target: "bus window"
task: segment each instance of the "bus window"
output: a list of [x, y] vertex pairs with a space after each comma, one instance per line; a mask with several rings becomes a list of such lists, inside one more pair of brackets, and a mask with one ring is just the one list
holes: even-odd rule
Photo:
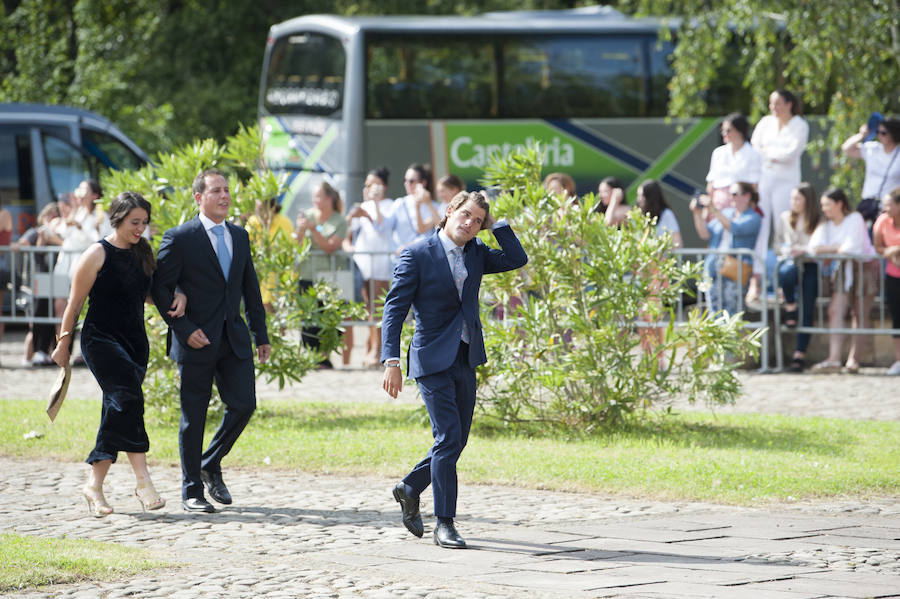
[[98, 172], [104, 168], [110, 168], [122, 170], [132, 170], [140, 168], [144, 163], [140, 158], [119, 140], [103, 132], [86, 129], [82, 129], [82, 144], [94, 161], [92, 172]]
[[406, 35], [374, 35], [367, 36], [367, 104], [366, 113], [368, 118], [433, 118], [484, 118], [497, 116], [496, 83], [494, 52], [491, 42], [477, 37], [453, 35], [410, 36]]
[[503, 90], [501, 102], [501, 117], [538, 117], [551, 118], [644, 116], [647, 112], [642, 38], [634, 36], [596, 36], [566, 35], [556, 36], [510, 37], [502, 41], [503, 71]]
[[668, 41], [657, 41], [654, 37], [645, 41], [649, 58], [650, 69], [649, 80], [649, 96], [647, 116], [667, 116], [667, 111], [670, 94], [668, 85], [673, 75], [671, 60], [674, 45]]
[[73, 191], [83, 179], [90, 178], [91, 174], [87, 160], [79, 150], [71, 144], [54, 136], [43, 135], [42, 139], [51, 188], [54, 199], [58, 198], [60, 194]]
[[339, 40], [328, 36], [310, 33], [296, 33], [277, 40], [272, 50], [266, 80], [267, 85], [264, 97], [264, 107], [271, 114], [292, 114], [339, 117], [343, 100], [345, 64], [345, 52]]

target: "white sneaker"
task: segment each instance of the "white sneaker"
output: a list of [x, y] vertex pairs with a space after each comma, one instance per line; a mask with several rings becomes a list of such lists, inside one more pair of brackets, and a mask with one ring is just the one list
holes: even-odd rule
[[896, 376], [900, 375], [900, 361], [897, 361], [888, 369], [886, 374], [890, 376]]
[[33, 366], [43, 366], [48, 364], [51, 360], [48, 354], [42, 351], [36, 351], [34, 354], [31, 362]]

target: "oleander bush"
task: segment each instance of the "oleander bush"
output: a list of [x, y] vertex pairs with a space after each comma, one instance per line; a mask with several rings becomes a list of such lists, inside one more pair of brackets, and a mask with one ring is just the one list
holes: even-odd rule
[[[621, 424], [625, 419], [645, 417], [654, 404], [676, 395], [713, 404], [734, 403], [740, 389], [735, 370], [745, 359], [757, 356], [761, 331], [748, 333], [740, 314], [731, 316], [692, 309], [681, 326], [674, 326], [678, 296], [690, 292], [688, 280], [701, 278], [701, 264], [677, 261], [670, 236], [656, 236], [654, 224], [636, 208], [621, 228], [609, 227], [593, 209], [597, 200], [591, 194], [566, 207], [560, 199], [545, 192], [541, 184], [541, 149], [533, 146], [517, 154], [495, 159], [486, 171], [483, 184], [502, 191], [492, 204], [492, 212], [498, 217], [508, 216], [528, 255], [528, 266], [515, 271], [484, 277], [482, 285], [482, 316], [488, 363], [478, 370], [480, 409], [504, 425], [547, 423], [576, 431]], [[486, 240], [496, 245], [492, 237], [482, 234]]]
[[[217, 168], [227, 175], [232, 198], [231, 221], [241, 223], [253, 212], [256, 200], [279, 196], [284, 190], [283, 182], [263, 165], [262, 146], [258, 128], [243, 128], [222, 146], [209, 138], [154, 157], [154, 162], [137, 171], [110, 172], [103, 181], [107, 201], [124, 190], [140, 192], [152, 205], [152, 247], [157, 251], [164, 231], [195, 217], [197, 206], [192, 194], [191, 185], [196, 174], [206, 168]], [[267, 315], [268, 332], [272, 350], [269, 360], [264, 364], [257, 363], [257, 372], [282, 387], [289, 382], [297, 382], [341, 343], [341, 320], [361, 318], [362, 305], [342, 302], [337, 290], [324, 283], [318, 283], [302, 294], [298, 293], [299, 265], [310, 250], [308, 238], [299, 243], [292, 238], [279, 234], [271, 238], [255, 239], [252, 248], [254, 265], [260, 281], [274, 281], [274, 313]], [[147, 306], [145, 310], [150, 348], [150, 358], [144, 388], [146, 406], [152, 410], [150, 416], [173, 417], [179, 413], [179, 389], [177, 366], [165, 353], [167, 327], [154, 306]], [[321, 327], [319, 353], [300, 344], [299, 330], [304, 325]]]

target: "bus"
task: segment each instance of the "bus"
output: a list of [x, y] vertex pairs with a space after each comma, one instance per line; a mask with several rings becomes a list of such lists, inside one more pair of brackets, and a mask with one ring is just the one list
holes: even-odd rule
[[722, 115], [737, 110], [748, 114], [751, 97], [740, 88], [739, 60], [730, 61], [717, 86], [704, 91], [709, 114], [685, 119], [666, 118], [673, 42], [659, 38], [661, 19], [627, 17], [607, 6], [568, 10], [499, 12], [470, 17], [418, 16], [350, 17], [315, 15], [299, 17], [270, 27], [259, 92], [259, 119], [268, 167], [286, 175], [288, 186], [281, 205], [289, 218], [310, 204], [312, 188], [324, 179], [341, 191], [348, 205], [360, 200], [366, 171], [386, 165], [392, 174], [387, 197], [403, 196], [402, 176], [409, 163], [430, 163], [436, 178], [452, 172], [474, 189], [491, 157], [508, 153], [533, 141], [544, 147], [544, 172], [563, 171], [574, 177], [579, 194], [595, 191], [600, 179], [611, 175], [622, 179], [632, 192], [641, 181], [652, 177], [662, 182], [689, 246], [701, 245], [692, 228], [687, 200], [697, 189], [704, 189], [711, 151], [722, 143], [717, 129]]

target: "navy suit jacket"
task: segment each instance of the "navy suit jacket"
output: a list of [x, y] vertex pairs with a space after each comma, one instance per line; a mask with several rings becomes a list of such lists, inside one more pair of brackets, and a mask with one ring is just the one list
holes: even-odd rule
[[[244, 229], [229, 223], [225, 223], [232, 237], [232, 259], [228, 281], [224, 277], [214, 249], [198, 216], [190, 221], [166, 231], [159, 249], [151, 293], [156, 306], [174, 334], [170, 355], [176, 362], [202, 362], [215, 359], [225, 328], [233, 352], [239, 359], [252, 359], [253, 350], [247, 324], [240, 315], [242, 299], [257, 346], [268, 344], [265, 316], [257, 276], [251, 259], [249, 237]], [[188, 297], [185, 315], [174, 320], [165, 314], [171, 305], [176, 286]], [[187, 345], [187, 338], [198, 328], [202, 329], [211, 343], [200, 349], [194, 349]]]
[[400, 338], [401, 328], [411, 305], [415, 316], [415, 330], [408, 353], [408, 377], [416, 378], [445, 370], [451, 366], [458, 353], [463, 320], [467, 323], [469, 332], [469, 365], [473, 368], [486, 362], [478, 298], [482, 275], [520, 268], [527, 263], [527, 256], [510, 226], [497, 227], [493, 232], [502, 249], [498, 250], [490, 248], [477, 238], [470, 240], [464, 248], [464, 263], [468, 272], [460, 299], [444, 249], [436, 232], [404, 249], [394, 269], [393, 281], [384, 305], [382, 328], [382, 360], [400, 356]]

